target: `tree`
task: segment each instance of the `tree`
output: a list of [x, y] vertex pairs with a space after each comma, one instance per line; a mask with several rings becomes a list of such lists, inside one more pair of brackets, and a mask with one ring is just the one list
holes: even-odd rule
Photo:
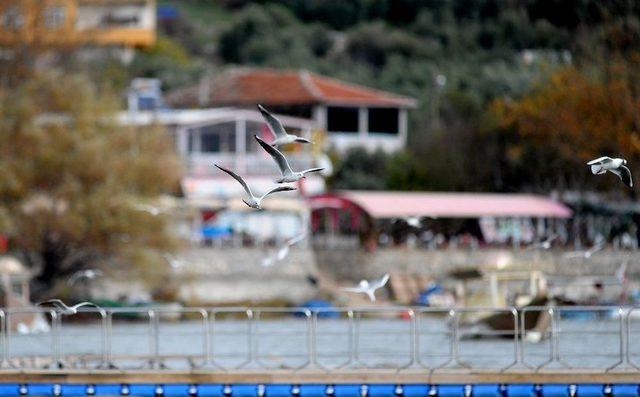
[[[506, 155], [512, 167], [519, 169], [518, 179], [538, 188], [545, 185], [574, 188], [588, 186], [611, 187], [613, 180], [605, 178], [593, 178], [585, 165], [586, 161], [604, 155], [626, 157], [630, 162], [632, 173], [638, 174], [640, 157], [640, 115], [639, 98], [634, 94], [633, 81], [627, 78], [628, 69], [613, 61], [605, 76], [591, 75], [570, 66], [553, 74], [547, 82], [542, 84], [518, 101], [498, 100], [491, 105], [491, 112], [499, 130], [511, 136]], [[638, 73], [629, 73], [632, 77]]]
[[98, 88], [81, 75], [66, 75], [50, 72], [34, 76], [11, 89], [0, 90], [0, 135], [5, 143], [0, 149], [0, 226], [9, 239], [11, 249], [22, 254], [37, 271], [36, 293], [52, 286], [56, 280], [97, 261], [111, 261], [143, 265], [152, 258], [150, 248], [171, 249], [177, 241], [168, 230], [166, 216], [154, 216], [137, 208], [136, 204], [152, 200], [160, 194], [176, 188], [181, 168], [167, 136], [160, 128], [141, 129], [123, 126], [115, 118], [115, 98], [104, 87]]

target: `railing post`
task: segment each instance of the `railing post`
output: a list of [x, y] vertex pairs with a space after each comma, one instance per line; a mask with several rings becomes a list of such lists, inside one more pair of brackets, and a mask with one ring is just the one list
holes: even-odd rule
[[149, 331], [150, 341], [149, 339], [151, 358], [149, 363], [151, 368], [155, 368], [159, 363], [159, 337], [158, 332], [159, 324], [157, 320], [157, 316], [155, 310], [152, 309], [148, 311], [149, 321]]
[[53, 354], [53, 358], [54, 366], [58, 368], [62, 368], [63, 364], [61, 358], [60, 332], [61, 324], [61, 316], [58, 315], [58, 313], [52, 310], [51, 312], [52, 324], [53, 325], [52, 330]]
[[9, 366], [8, 363], [7, 349], [8, 345], [7, 340], [7, 324], [5, 311], [1, 309], [0, 327], [1, 337], [2, 341], [1, 341], [3, 353], [2, 351], [2, 360], [0, 363], [0, 368], [4, 368]]

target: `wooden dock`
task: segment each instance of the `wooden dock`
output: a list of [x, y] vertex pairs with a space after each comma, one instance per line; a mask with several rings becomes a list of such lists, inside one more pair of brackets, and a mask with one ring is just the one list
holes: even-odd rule
[[10, 382], [27, 383], [123, 384], [144, 383], [168, 384], [173, 383], [201, 384], [205, 383], [226, 384], [346, 384], [480, 384], [484, 383], [513, 384], [523, 383], [544, 384], [556, 383], [571, 384], [591, 383], [610, 384], [640, 384], [640, 371], [583, 371], [573, 370], [536, 372], [515, 370], [502, 372], [490, 371], [449, 371], [407, 370], [403, 371], [377, 370], [361, 370], [333, 372], [310, 370], [293, 371], [289, 370], [277, 371], [240, 371], [226, 372], [206, 370], [70, 370], [0, 370], [0, 383]]

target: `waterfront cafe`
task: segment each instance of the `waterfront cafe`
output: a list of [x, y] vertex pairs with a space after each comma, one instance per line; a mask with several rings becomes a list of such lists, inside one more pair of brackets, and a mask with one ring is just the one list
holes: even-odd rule
[[311, 228], [315, 235], [333, 237], [323, 241], [339, 241], [341, 237], [354, 239], [365, 248], [373, 249], [380, 245], [412, 243], [417, 246], [436, 248], [447, 244], [467, 244], [477, 247], [492, 245], [511, 245], [517, 248], [524, 243], [529, 243], [554, 233], [566, 241], [569, 231], [568, 219], [572, 216], [572, 211], [564, 204], [544, 196], [527, 194], [412, 192], [384, 191], [338, 191], [314, 195], [309, 200], [311, 211]]

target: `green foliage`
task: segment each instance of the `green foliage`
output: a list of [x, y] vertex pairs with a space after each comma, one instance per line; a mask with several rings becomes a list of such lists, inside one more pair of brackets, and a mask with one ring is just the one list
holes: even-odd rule
[[378, 150], [373, 153], [369, 153], [363, 148], [354, 148], [347, 152], [337, 165], [331, 182], [332, 188], [339, 189], [381, 190], [386, 188], [385, 178], [387, 163], [387, 156], [383, 151]]
[[116, 108], [114, 98], [105, 87], [99, 89], [82, 76], [52, 73], [35, 77], [10, 90], [0, 91], [0, 135], [12, 145], [2, 145], [0, 160], [0, 211], [3, 232], [9, 236], [11, 249], [37, 254], [41, 264], [38, 280], [46, 286], [93, 261], [112, 259], [144, 265], [133, 260], [150, 248], [169, 249], [177, 243], [168, 231], [165, 216], [154, 217], [135, 208], [134, 203], [152, 200], [162, 193], [174, 191], [179, 177], [180, 166], [168, 138], [161, 128], [132, 128], [119, 125], [112, 115]]
[[138, 52], [129, 68], [129, 73], [131, 77], [154, 77], [162, 80], [164, 89], [168, 90], [195, 82], [203, 72], [205, 66], [200, 62], [194, 61], [180, 44], [168, 37], [160, 36], [153, 47], [144, 51]]

